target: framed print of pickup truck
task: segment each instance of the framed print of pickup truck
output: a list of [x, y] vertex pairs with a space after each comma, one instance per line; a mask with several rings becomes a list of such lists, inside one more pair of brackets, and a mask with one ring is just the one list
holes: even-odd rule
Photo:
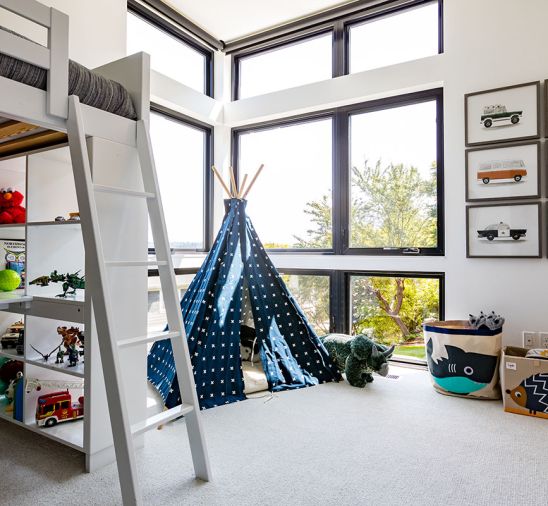
[[467, 207], [466, 221], [467, 225], [467, 258], [474, 258], [541, 258], [541, 203], [531, 203], [529, 204], [511, 204], [477, 205]]
[[541, 148], [539, 140], [528, 143], [518, 143], [476, 148], [466, 150], [465, 172], [466, 176], [466, 202], [540, 198], [540, 186]]
[[526, 140], [540, 138], [540, 81], [534, 82], [471, 93], [465, 95], [465, 136], [466, 146], [471, 146], [509, 141]]

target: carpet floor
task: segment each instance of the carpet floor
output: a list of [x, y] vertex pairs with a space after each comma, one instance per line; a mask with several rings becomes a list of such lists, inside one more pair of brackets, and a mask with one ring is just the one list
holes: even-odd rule
[[[340, 383], [277, 394], [271, 399], [254, 399], [205, 412], [203, 417], [214, 477], [212, 483], [194, 481], [184, 420], [180, 420], [147, 434], [144, 448], [138, 452], [140, 479], [147, 505], [376, 505], [459, 505], [490, 506], [547, 504], [548, 499], [548, 424], [546, 420], [504, 413], [500, 402], [467, 400], [435, 394], [424, 371], [392, 368], [399, 379], [379, 378], [363, 390]], [[112, 465], [92, 474], [83, 474], [83, 460], [79, 453], [0, 420], [0, 504], [12, 506], [36, 506], [62, 503], [86, 505], [115, 505], [121, 503], [116, 467]]]

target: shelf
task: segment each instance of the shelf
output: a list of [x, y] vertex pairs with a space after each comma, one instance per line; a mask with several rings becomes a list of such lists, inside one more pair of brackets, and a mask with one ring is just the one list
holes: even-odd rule
[[24, 223], [9, 223], [5, 224], [0, 224], [0, 228], [23, 228], [27, 225]]
[[64, 422], [50, 428], [40, 427], [33, 423], [24, 423], [14, 419], [11, 413], [5, 413], [6, 406], [1, 405], [0, 408], [0, 419], [13, 423], [19, 426], [40, 434], [48, 438], [77, 450], [84, 451], [83, 432], [83, 420]]
[[39, 367], [59, 372], [80, 378], [85, 378], [84, 369], [84, 362], [82, 361], [78, 362], [76, 366], [72, 367], [68, 367], [68, 358], [65, 357], [65, 364], [55, 364], [55, 356], [50, 357], [49, 361], [45, 362], [33, 349], [25, 361], [29, 364]]
[[25, 303], [25, 304], [32, 301], [33, 297], [25, 294], [23, 289], [10, 292], [0, 292], [0, 310], [9, 310], [9, 304]]
[[1, 348], [0, 346], [0, 356], [6, 357], [12, 359], [18, 360], [24, 362], [24, 356], [18, 354], [15, 348]]
[[70, 229], [79, 230], [81, 227], [81, 222], [77, 221], [71, 221], [67, 220], [65, 221], [41, 221], [29, 222], [27, 223], [28, 227], [49, 226], [59, 226]]

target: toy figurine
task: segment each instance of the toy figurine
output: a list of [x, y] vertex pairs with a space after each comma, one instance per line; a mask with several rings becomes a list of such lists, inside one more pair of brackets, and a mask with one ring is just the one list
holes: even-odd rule
[[76, 366], [78, 361], [79, 361], [79, 355], [77, 350], [75, 346], [71, 345], [68, 349], [68, 353], [69, 367], [74, 367]]
[[48, 362], [50, 356], [58, 350], [60, 349], [61, 345], [61, 344], [57, 346], [49, 353], [48, 354], [44, 354], [33, 346], [32, 344], [31, 347], [31, 348], [36, 351], [39, 355], [41, 355], [45, 362]]
[[26, 210], [21, 204], [25, 197], [19, 192], [10, 188], [2, 188], [0, 191], [0, 224], [23, 223], [26, 221]]
[[23, 377], [23, 374], [20, 370], [17, 374], [15, 379], [11, 380], [7, 389], [5, 393], [6, 398], [8, 402], [8, 407], [4, 410], [7, 412], [13, 412], [14, 407], [13, 405], [15, 398], [15, 392], [17, 384]]
[[[75, 295], [77, 289], [85, 289], [85, 276], [79, 276], [79, 270], [75, 273], [59, 274], [56, 269], [48, 276], [41, 276], [31, 281], [29, 285], [48, 286], [50, 282], [56, 283], [61, 282], [63, 283], [63, 293], [55, 296], [65, 298], [69, 295]], [[68, 290], [72, 288], [72, 292]]]
[[59, 346], [59, 348], [56, 355], [56, 359], [55, 363], [58, 364], [63, 364], [64, 362], [64, 358], [65, 352]]

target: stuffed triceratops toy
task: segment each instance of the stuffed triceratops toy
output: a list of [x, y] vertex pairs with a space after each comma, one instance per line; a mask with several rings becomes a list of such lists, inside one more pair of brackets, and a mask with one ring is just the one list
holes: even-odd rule
[[395, 346], [389, 348], [381, 344], [375, 342], [366, 335], [351, 336], [343, 334], [329, 334], [321, 339], [328, 352], [340, 371], [345, 373], [347, 381], [353, 386], [363, 388], [368, 383], [373, 382], [373, 377], [372, 373], [375, 372], [383, 376], [388, 375], [388, 360], [392, 356]]

